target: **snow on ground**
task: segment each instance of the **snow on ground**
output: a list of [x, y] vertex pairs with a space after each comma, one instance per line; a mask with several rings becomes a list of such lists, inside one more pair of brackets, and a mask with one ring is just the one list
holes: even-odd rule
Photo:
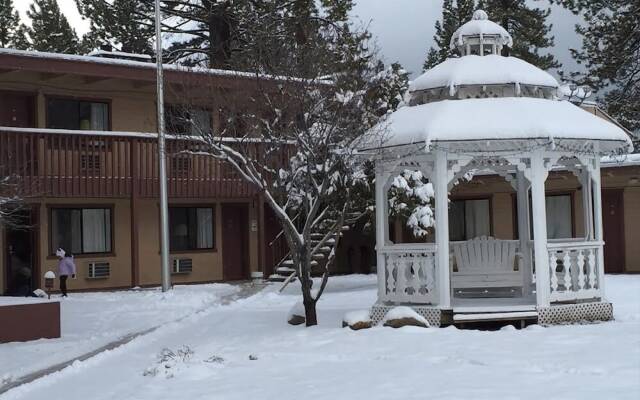
[[[61, 339], [44, 339], [32, 342], [0, 344], [0, 384], [64, 361], [94, 350], [129, 334], [133, 334], [185, 316], [216, 303], [220, 296], [233, 293], [238, 288], [225, 284], [176, 286], [174, 290], [164, 294], [158, 289], [146, 289], [111, 292], [73, 293], [65, 299], [55, 296], [50, 300], [61, 301]], [[0, 297], [0, 304], [8, 304], [13, 302], [44, 301], [41, 299], [32, 299], [5, 297]]]
[[332, 277], [319, 306], [320, 325], [312, 328], [285, 324], [287, 313], [299, 299], [298, 287], [291, 285], [281, 295], [273, 285], [253, 297], [191, 315], [183, 321], [169, 324], [128, 344], [6, 393], [1, 400], [54, 398], [75, 399], [250, 399], [410, 399], [640, 399], [640, 276], [607, 276], [606, 289], [614, 304], [616, 321], [606, 323], [548, 327], [532, 326], [523, 330], [508, 328], [492, 332], [468, 330], [408, 327], [397, 329], [380, 327], [358, 331], [339, 327], [345, 312], [369, 307], [376, 298], [376, 276]]

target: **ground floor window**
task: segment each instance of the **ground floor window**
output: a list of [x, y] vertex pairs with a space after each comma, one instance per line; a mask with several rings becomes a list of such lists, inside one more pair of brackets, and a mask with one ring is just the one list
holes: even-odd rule
[[171, 251], [182, 251], [208, 249], [214, 249], [214, 211], [213, 207], [169, 207], [169, 215], [170, 247]]
[[51, 229], [50, 254], [55, 254], [56, 249], [62, 248], [68, 253], [76, 254], [93, 253], [110, 253], [112, 249], [112, 231], [111, 208], [52, 208], [50, 225]]
[[567, 194], [568, 195], [547, 195], [545, 199], [546, 209], [547, 238], [552, 239], [570, 238], [573, 236], [572, 227], [572, 196]]
[[466, 199], [464, 200], [455, 200], [451, 201], [449, 209], [449, 234], [451, 241], [458, 241], [469, 240], [479, 236], [491, 236], [491, 222], [490, 203], [489, 199]]

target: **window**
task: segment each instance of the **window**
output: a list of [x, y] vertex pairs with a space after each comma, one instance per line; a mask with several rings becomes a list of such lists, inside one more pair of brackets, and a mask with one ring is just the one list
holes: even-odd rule
[[96, 253], [107, 253], [111, 252], [111, 209], [107, 208], [55, 208], [51, 210], [51, 244], [50, 253], [54, 255], [57, 248], [62, 248], [67, 252], [73, 254]]
[[[548, 239], [573, 238], [573, 219], [572, 196], [569, 194], [553, 195], [547, 195], [545, 196], [547, 235]], [[517, 240], [519, 236], [517, 205], [517, 199], [514, 195], [512, 206], [514, 210], [514, 236]], [[531, 206], [531, 198], [529, 198], [530, 209], [529, 212], [530, 237], [534, 239], [533, 230], [533, 218]]]
[[47, 99], [47, 128], [58, 129], [87, 130], [92, 130], [105, 131], [109, 129], [109, 107], [108, 103], [102, 102], [84, 101], [72, 99], [54, 98]]
[[451, 241], [456, 241], [469, 240], [479, 236], [491, 236], [490, 203], [489, 199], [476, 199], [474, 200], [455, 200], [451, 202], [449, 210], [449, 235]]
[[571, 195], [547, 195], [545, 199], [546, 207], [547, 238], [551, 239], [570, 238], [573, 236], [572, 231], [572, 216]]
[[181, 106], [168, 106], [166, 110], [166, 118], [167, 132], [175, 134], [184, 134], [197, 135], [203, 132], [207, 133], [212, 131], [212, 124], [211, 113], [209, 110], [198, 108], [191, 109]]
[[181, 251], [205, 249], [214, 249], [214, 209], [211, 207], [170, 207], [169, 211], [170, 237], [170, 247], [171, 251]]

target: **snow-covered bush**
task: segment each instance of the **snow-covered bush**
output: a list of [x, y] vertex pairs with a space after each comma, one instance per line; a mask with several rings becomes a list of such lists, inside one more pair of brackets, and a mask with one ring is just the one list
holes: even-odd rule
[[416, 237], [423, 237], [432, 231], [435, 224], [434, 209], [433, 210], [434, 191], [432, 183], [427, 180], [420, 171], [413, 171], [407, 169], [394, 178], [388, 195], [389, 209], [390, 216], [395, 217], [399, 217], [407, 221], [406, 223]]

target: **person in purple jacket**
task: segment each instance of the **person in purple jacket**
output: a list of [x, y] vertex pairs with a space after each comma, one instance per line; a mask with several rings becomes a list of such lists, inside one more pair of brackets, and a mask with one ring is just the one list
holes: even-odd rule
[[76, 267], [73, 259], [73, 255], [67, 254], [64, 249], [60, 248], [56, 250], [56, 255], [59, 259], [58, 268], [58, 273], [60, 280], [60, 289], [62, 293], [62, 297], [67, 297], [67, 287], [66, 282], [69, 276], [75, 279], [76, 271]]

